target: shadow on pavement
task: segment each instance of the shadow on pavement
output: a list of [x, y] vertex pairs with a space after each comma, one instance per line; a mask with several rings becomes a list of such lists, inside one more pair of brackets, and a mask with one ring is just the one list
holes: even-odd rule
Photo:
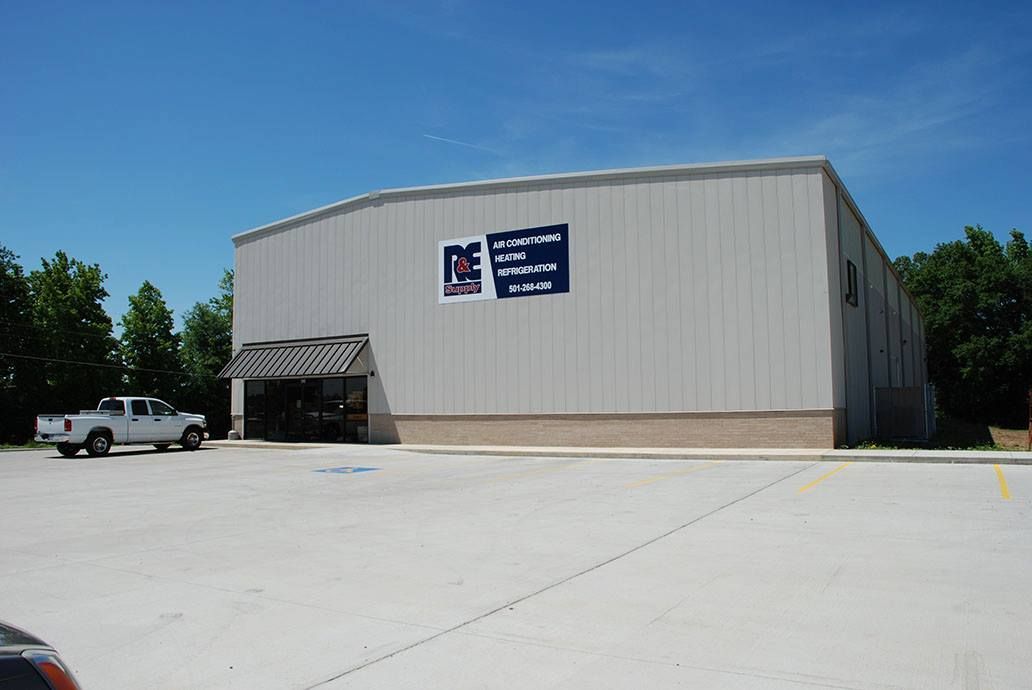
[[144, 455], [163, 456], [178, 454], [183, 454], [217, 450], [217, 448], [202, 446], [194, 451], [189, 451], [183, 448], [172, 447], [164, 451], [160, 451], [152, 447], [121, 451], [115, 450], [110, 451], [107, 455], [99, 457], [91, 457], [84, 450], [80, 450], [75, 456], [67, 458], [55, 452], [47, 454], [46, 459], [52, 459], [73, 461], [80, 460], [105, 460]]

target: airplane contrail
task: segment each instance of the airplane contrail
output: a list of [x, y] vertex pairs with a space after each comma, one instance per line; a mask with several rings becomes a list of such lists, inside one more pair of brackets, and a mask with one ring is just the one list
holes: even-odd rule
[[470, 148], [487, 152], [498, 156], [503, 155], [499, 152], [490, 148], [475, 144], [447, 138], [437, 136], [424, 133], [422, 136], [429, 139], [436, 141]]

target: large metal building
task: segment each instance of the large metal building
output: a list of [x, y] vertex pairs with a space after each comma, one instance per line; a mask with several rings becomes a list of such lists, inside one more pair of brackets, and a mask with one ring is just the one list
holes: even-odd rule
[[828, 159], [813, 157], [596, 171], [375, 191], [235, 235], [234, 357], [222, 374], [231, 380], [234, 427], [246, 438], [392, 443], [686, 447], [830, 447], [875, 435], [879, 392], [892, 389], [925, 390], [924, 331], [918, 310]]

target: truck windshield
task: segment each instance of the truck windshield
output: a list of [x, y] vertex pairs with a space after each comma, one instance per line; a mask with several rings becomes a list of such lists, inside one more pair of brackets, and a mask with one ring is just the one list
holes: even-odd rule
[[106, 399], [100, 403], [98, 410], [107, 411], [113, 415], [125, 415], [125, 410], [124, 401], [120, 400]]

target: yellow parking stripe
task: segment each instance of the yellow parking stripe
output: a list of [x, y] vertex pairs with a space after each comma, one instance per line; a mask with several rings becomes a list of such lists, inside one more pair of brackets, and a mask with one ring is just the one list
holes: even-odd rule
[[818, 484], [823, 481], [852, 464], [852, 462], [846, 462], [829, 472], [800, 488], [799, 493], [806, 492]]
[[550, 464], [544, 467], [490, 477], [482, 478], [478, 481], [488, 484], [535, 477], [549, 474], [571, 468], [593, 463], [595, 459], [586, 459], [568, 463], [560, 463]]
[[1001, 465], [997, 464], [994, 467], [998, 479], [1001, 495], [1004, 500], [1010, 500], [1011, 496], [1008, 485], [1002, 470]]
[[625, 488], [635, 488], [643, 486], [667, 479], [681, 476], [714, 467], [722, 461], [711, 461], [701, 465], [693, 466], [685, 469], [658, 475], [625, 485]]

